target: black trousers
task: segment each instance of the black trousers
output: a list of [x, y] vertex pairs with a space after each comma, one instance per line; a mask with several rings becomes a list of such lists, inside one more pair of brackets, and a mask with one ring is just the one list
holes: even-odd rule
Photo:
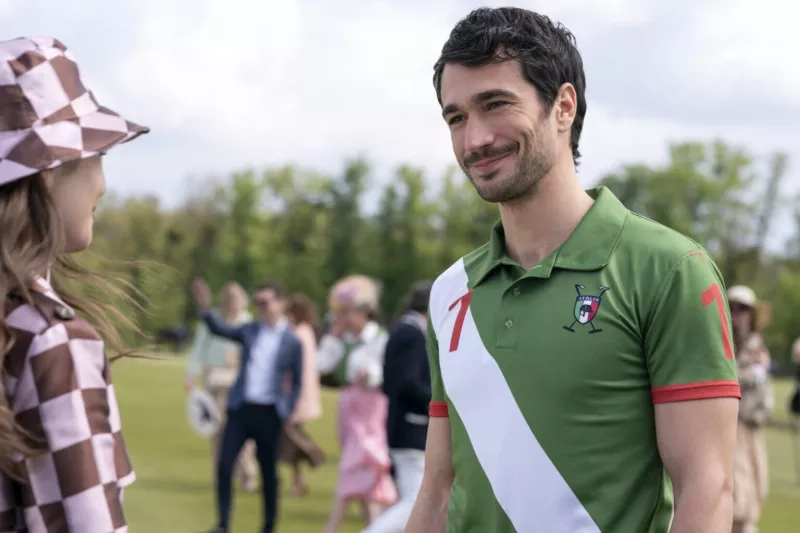
[[219, 527], [227, 530], [232, 506], [232, 484], [236, 461], [247, 439], [253, 439], [256, 444], [256, 456], [260, 466], [262, 478], [264, 524], [262, 533], [273, 533], [278, 513], [278, 496], [277, 463], [280, 439], [282, 434], [282, 423], [274, 405], [261, 405], [245, 403], [242, 407], [227, 411], [227, 421], [223, 431], [222, 443], [217, 468], [217, 499], [219, 519]]

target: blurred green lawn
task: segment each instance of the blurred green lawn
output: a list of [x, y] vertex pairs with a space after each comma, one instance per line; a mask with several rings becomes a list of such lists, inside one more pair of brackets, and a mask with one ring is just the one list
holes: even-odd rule
[[[114, 378], [123, 419], [123, 428], [138, 480], [125, 494], [126, 513], [132, 533], [195, 533], [204, 531], [214, 524], [215, 514], [211, 488], [211, 466], [207, 441], [194, 435], [185, 421], [185, 395], [183, 389], [183, 360], [125, 360], [114, 364]], [[335, 437], [335, 394], [324, 393], [325, 415], [322, 420], [308, 426], [309, 431], [330, 455], [328, 464], [308, 474], [309, 494], [303, 498], [292, 498], [285, 494], [289, 487], [288, 470], [282, 470], [283, 495], [279, 530], [283, 533], [320, 533], [324, 527], [334, 490], [338, 453]], [[760, 529], [760, 533], [795, 533], [800, 530], [800, 488], [796, 476], [791, 433], [785, 430], [771, 430], [769, 436], [771, 492]], [[260, 529], [261, 510], [260, 497], [238, 491], [236, 495], [232, 533], [254, 533]], [[778, 397], [775, 416], [786, 418], [786, 398], [789, 382], [777, 384]], [[341, 533], [356, 533], [363, 527], [358, 517], [357, 509], [353, 506], [350, 518], [341, 529]]]

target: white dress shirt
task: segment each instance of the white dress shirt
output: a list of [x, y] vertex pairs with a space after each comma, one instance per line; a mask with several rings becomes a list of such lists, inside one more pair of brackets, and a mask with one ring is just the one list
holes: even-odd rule
[[246, 370], [246, 375], [244, 396], [247, 402], [263, 405], [273, 405], [277, 403], [281, 392], [275, 376], [278, 353], [282, 337], [287, 326], [287, 320], [281, 319], [272, 327], [262, 324], [255, 342], [252, 348]]

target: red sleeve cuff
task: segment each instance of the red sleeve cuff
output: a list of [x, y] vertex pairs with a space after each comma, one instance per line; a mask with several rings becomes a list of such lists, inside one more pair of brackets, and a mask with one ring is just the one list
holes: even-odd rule
[[447, 403], [442, 401], [432, 401], [429, 406], [429, 417], [448, 417], [449, 413]]
[[696, 400], [729, 397], [741, 399], [740, 387], [738, 382], [734, 380], [719, 380], [717, 381], [710, 381], [653, 387], [651, 392], [652, 396], [652, 400], [654, 404], [675, 402]]

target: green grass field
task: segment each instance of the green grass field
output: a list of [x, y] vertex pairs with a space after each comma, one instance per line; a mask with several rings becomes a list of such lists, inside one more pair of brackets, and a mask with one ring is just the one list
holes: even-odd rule
[[[125, 494], [126, 512], [132, 533], [194, 533], [203, 531], [214, 524], [215, 513], [211, 487], [211, 467], [208, 442], [192, 433], [185, 420], [185, 395], [183, 389], [183, 362], [179, 360], [156, 361], [142, 360], [125, 360], [114, 364], [114, 377], [122, 413], [124, 432], [139, 480]], [[304, 498], [283, 497], [280, 526], [281, 533], [320, 533], [324, 526], [335, 486], [337, 453], [334, 421], [335, 395], [325, 394], [325, 417], [307, 428], [329, 454], [329, 464], [307, 475], [311, 492]], [[787, 431], [772, 430], [769, 435], [771, 493], [760, 529], [760, 533], [796, 533], [800, 528], [800, 485], [796, 480], [791, 434]], [[260, 497], [239, 491], [236, 495], [232, 533], [254, 533], [259, 531], [261, 514]], [[784, 417], [788, 382], [778, 385], [779, 398], [775, 415]], [[341, 533], [354, 533], [361, 530], [355, 506]], [[284, 470], [282, 488], [288, 490], [288, 472]]]

